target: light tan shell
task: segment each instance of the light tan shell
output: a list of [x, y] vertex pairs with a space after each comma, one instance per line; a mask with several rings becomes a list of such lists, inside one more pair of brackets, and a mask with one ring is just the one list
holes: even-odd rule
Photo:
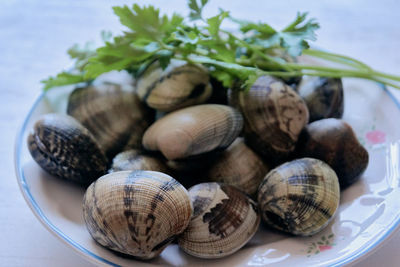
[[256, 153], [251, 150], [244, 142], [243, 138], [237, 138], [231, 145], [216, 158], [214, 163], [209, 167], [203, 177], [207, 180], [228, 184], [234, 186], [243, 192], [251, 196], [256, 193], [259, 185], [269, 170], [269, 168]]
[[157, 157], [146, 154], [139, 150], [133, 150], [128, 150], [120, 153], [115, 156], [112, 162], [112, 166], [109, 170], [109, 173], [119, 171], [124, 171], [131, 170], [129, 171], [140, 170], [146, 170], [162, 172], [167, 174], [171, 173], [163, 161]]
[[158, 256], [167, 245], [186, 228], [190, 220], [192, 208], [187, 190], [173, 178], [163, 173], [150, 171], [123, 171], [109, 174], [100, 178], [89, 187], [84, 195], [83, 208], [84, 220], [91, 236], [100, 244], [112, 250], [137, 257], [141, 259], [150, 259]]
[[75, 118], [83, 124], [94, 136], [109, 158], [111, 158], [130, 142], [130, 148], [140, 145], [143, 133], [152, 121], [154, 116], [153, 111], [146, 108], [132, 91], [123, 91], [120, 85], [109, 83], [105, 83], [98, 85], [75, 89], [71, 94], [68, 102], [67, 113]]
[[259, 187], [258, 197], [258, 201], [263, 220], [269, 225], [275, 228], [295, 235], [308, 236], [315, 234], [322, 230], [333, 218], [339, 205], [340, 193], [338, 179], [334, 171], [325, 163], [319, 160], [310, 158], [304, 158], [285, 163], [281, 165], [269, 172]]
[[146, 131], [143, 137], [143, 146], [149, 150], [159, 150], [168, 160], [180, 159], [195, 155], [197, 155], [217, 149], [221, 149], [225, 148], [231, 144], [241, 131], [243, 123], [242, 117], [238, 111], [228, 106], [213, 104], [207, 104], [190, 107], [173, 112], [163, 117], [150, 126]]
[[211, 95], [212, 89], [208, 72], [205, 68], [199, 65], [188, 64], [183, 61], [176, 60], [172, 60], [168, 67], [163, 71], [158, 62], [153, 63], [142, 75], [137, 82], [137, 92], [141, 100], [147, 103], [148, 106], [161, 111], [171, 111], [192, 105], [204, 103]]
[[250, 240], [257, 230], [260, 222], [260, 218], [257, 207], [255, 202], [232, 186], [215, 183], [201, 183], [189, 189], [189, 194], [193, 204], [194, 212], [189, 225], [182, 235], [178, 239], [178, 243], [181, 249], [191, 255], [202, 258], [219, 258], [232, 254], [241, 248]]
[[284, 160], [294, 149], [300, 133], [308, 121], [308, 112], [306, 104], [296, 92], [291, 87], [286, 85], [282, 82], [270, 76], [262, 76], [257, 79], [248, 92], [235, 90], [232, 91], [232, 103], [237, 104], [244, 118], [245, 125], [244, 132], [246, 143], [253, 149], [267, 158], [278, 162]]

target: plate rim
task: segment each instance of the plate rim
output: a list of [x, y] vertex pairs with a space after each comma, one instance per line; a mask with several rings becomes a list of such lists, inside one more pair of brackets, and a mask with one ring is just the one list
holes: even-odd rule
[[[23, 140], [23, 136], [27, 128], [27, 125], [33, 113], [46, 94], [43, 90], [36, 99], [26, 115], [22, 124], [18, 129], [14, 145], [14, 167], [19, 188], [26, 202], [35, 216], [47, 230], [65, 245], [75, 251], [83, 258], [93, 263], [111, 266], [121, 266], [102, 257], [92, 252], [73, 240], [65, 234], [48, 219], [37, 203], [30, 190], [26, 182], [26, 178], [22, 169], [21, 160], [22, 145], [26, 143]], [[363, 249], [343, 259], [331, 264], [331, 266], [335, 266], [352, 265], [358, 262], [374, 253], [393, 237], [396, 232], [400, 229], [400, 217], [398, 217], [397, 221], [381, 236], [375, 241], [367, 246]], [[383, 83], [377, 83], [380, 88], [385, 92], [400, 111], [400, 102], [388, 88]]]

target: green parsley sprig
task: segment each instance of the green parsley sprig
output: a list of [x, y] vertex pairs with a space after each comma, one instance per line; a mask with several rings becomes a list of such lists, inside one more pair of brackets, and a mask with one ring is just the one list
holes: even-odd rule
[[[193, 63], [201, 64], [208, 67], [212, 76], [223, 83], [224, 87], [231, 87], [235, 81], [241, 81], [244, 88], [248, 87], [261, 75], [271, 75], [281, 77], [292, 77], [305, 75], [341, 78], [342, 77], [354, 77], [372, 80], [400, 89], [400, 77], [380, 72], [353, 58], [310, 48], [308, 41], [316, 41], [315, 31], [320, 27], [314, 19], [307, 19], [307, 13], [298, 13], [294, 21], [282, 30], [278, 31], [266, 23], [256, 23], [233, 18], [228, 11], [220, 9], [218, 15], [208, 18], [203, 18], [202, 11], [209, 0], [188, 0], [190, 13], [186, 19], [177, 13], [171, 16], [161, 15], [160, 10], [152, 6], [140, 6], [135, 3], [131, 9], [127, 6], [112, 8], [120, 21], [128, 30], [121, 35], [111, 39], [110, 33], [103, 33], [104, 45], [94, 50], [89, 44], [82, 47], [76, 45], [67, 51], [75, 63], [73, 69], [42, 81], [45, 91], [53, 87], [92, 81], [102, 74], [114, 70], [127, 70], [137, 78], [153, 61], [158, 61], [163, 68], [167, 67], [171, 59], [178, 59]], [[339, 64], [340, 67], [330, 67], [300, 63], [292, 59], [300, 55], [306, 55]], [[229, 20], [235, 23], [237, 30], [227, 31], [221, 27], [224, 20]]]

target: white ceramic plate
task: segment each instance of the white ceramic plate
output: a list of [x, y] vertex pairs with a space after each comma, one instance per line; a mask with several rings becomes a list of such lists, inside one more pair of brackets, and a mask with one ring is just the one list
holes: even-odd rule
[[359, 182], [342, 192], [340, 208], [336, 217], [323, 232], [308, 238], [294, 237], [270, 231], [261, 227], [253, 239], [243, 248], [232, 256], [217, 260], [202, 260], [186, 255], [175, 245], [171, 245], [156, 259], [145, 263], [121, 257], [95, 243], [86, 230], [83, 220], [81, 206], [84, 190], [72, 184], [55, 178], [42, 171], [29, 155], [26, 143], [27, 135], [37, 117], [41, 114], [55, 111], [65, 112], [65, 99], [72, 88], [61, 88], [40, 96], [31, 109], [17, 137], [15, 152], [15, 161], [17, 177], [22, 193], [34, 213], [47, 229], [65, 243], [87, 259], [97, 264], [106, 265], [164, 266], [168, 265], [185, 266], [215, 265], [222, 266], [263, 266], [271, 264], [275, 266], [300, 266], [341, 265], [351, 263], [370, 253], [391, 236], [400, 225], [400, 190], [399, 186], [400, 124], [392, 122], [400, 117], [400, 105], [384, 87], [375, 83], [353, 79], [349, 79], [344, 81], [345, 93], [345, 112], [344, 119], [352, 125], [360, 140], [369, 151], [370, 161], [368, 168]]

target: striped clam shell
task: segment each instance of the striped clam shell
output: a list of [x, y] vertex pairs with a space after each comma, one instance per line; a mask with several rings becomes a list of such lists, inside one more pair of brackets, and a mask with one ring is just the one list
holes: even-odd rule
[[215, 183], [201, 183], [189, 189], [189, 194], [193, 204], [194, 212], [188, 227], [178, 239], [179, 246], [187, 253], [194, 256], [202, 258], [219, 258], [233, 254], [242, 247], [250, 240], [257, 230], [260, 222], [260, 218], [256, 203], [244, 194], [232, 186]]
[[368, 152], [360, 143], [351, 126], [341, 119], [330, 118], [316, 121], [308, 125], [302, 134], [299, 143], [299, 154], [303, 157], [311, 157], [319, 159], [327, 163], [336, 173], [339, 179], [341, 190], [357, 181], [368, 166], [369, 158]]
[[159, 255], [166, 246], [174, 240], [176, 236], [183, 232], [189, 222], [192, 211], [192, 207], [187, 190], [174, 179], [164, 173], [149, 171], [122, 171], [108, 174], [100, 178], [89, 186], [84, 196], [83, 207], [84, 220], [91, 236], [100, 244], [106, 248], [142, 259], [150, 259]]
[[158, 62], [154, 62], [141, 76], [137, 82], [137, 92], [141, 100], [145, 102], [148, 106], [161, 111], [171, 111], [192, 105], [204, 103], [211, 95], [212, 89], [208, 72], [205, 68], [199, 65], [189, 64], [185, 63], [184, 61], [172, 60], [169, 66], [163, 71]]
[[301, 98], [293, 89], [282, 82], [270, 76], [262, 76], [257, 79], [248, 92], [233, 90], [232, 95], [232, 103], [236, 103], [243, 115], [245, 124], [244, 129], [245, 142], [253, 149], [270, 160], [279, 162], [285, 159], [294, 150], [299, 134], [308, 121], [308, 111], [304, 102]]
[[75, 89], [69, 97], [68, 102], [67, 113], [75, 118], [83, 124], [94, 136], [106, 154], [108, 158], [112, 158], [115, 154], [119, 152], [130, 142], [130, 148], [140, 145], [143, 133], [152, 121], [154, 117], [153, 112], [145, 107], [134, 93], [129, 91], [125, 91], [120, 85], [111, 83], [103, 83], [95, 86], [93, 85], [87, 87]]
[[243, 120], [241, 114], [236, 110], [228, 106], [213, 104], [206, 104], [186, 108], [170, 113], [158, 120], [147, 129], [143, 137], [143, 146], [149, 150], [159, 150], [167, 159], [171, 160], [180, 159], [208, 152], [217, 149], [223, 149], [229, 146], [239, 134], [243, 125]]
[[213, 164], [209, 167], [204, 175], [205, 179], [212, 181], [228, 184], [234, 186], [243, 192], [249, 195], [255, 195], [259, 185], [269, 170], [269, 168], [258, 155], [249, 148], [244, 142], [243, 138], [237, 138], [233, 143], [216, 158]]
[[120, 153], [115, 156], [112, 162], [111, 168], [109, 169], [109, 173], [118, 171], [137, 170], [148, 170], [161, 172], [166, 173], [170, 173], [167, 167], [163, 161], [157, 157], [146, 154], [139, 150], [128, 150]]
[[315, 234], [322, 230], [333, 218], [339, 205], [340, 193], [338, 179], [334, 171], [325, 163], [319, 160], [310, 158], [304, 158], [282, 164], [268, 173], [260, 185], [258, 193], [258, 201], [262, 217], [265, 222], [272, 227], [295, 235], [308, 236]]
[[309, 111], [310, 117], [310, 122], [311, 122], [325, 118], [340, 118], [343, 116], [344, 108], [344, 102], [343, 87], [341, 79], [336, 78], [314, 77], [303, 77], [302, 81], [297, 88], [299, 95], [303, 98], [307, 105]]
[[33, 131], [28, 135], [28, 148], [34, 160], [47, 172], [55, 176], [87, 185], [105, 173], [107, 166], [107, 160], [103, 152], [90, 132], [77, 121], [73, 118], [67, 115], [57, 114], [46, 114], [36, 121]]

